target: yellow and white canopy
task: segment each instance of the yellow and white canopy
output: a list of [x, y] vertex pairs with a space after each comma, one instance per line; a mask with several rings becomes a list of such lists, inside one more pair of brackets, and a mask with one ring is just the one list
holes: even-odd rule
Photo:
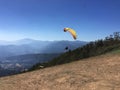
[[76, 41], [77, 37], [76, 31], [70, 28], [64, 28], [64, 32], [67, 32], [67, 30], [70, 34], [71, 32], [71, 34]]

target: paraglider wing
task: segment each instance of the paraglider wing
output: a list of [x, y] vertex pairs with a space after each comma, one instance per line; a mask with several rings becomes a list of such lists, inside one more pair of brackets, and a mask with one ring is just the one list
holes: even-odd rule
[[66, 31], [70, 32], [74, 39], [77, 39], [77, 36], [75, 30], [74, 30], [70, 28], [64, 28], [64, 32], [68, 32]]

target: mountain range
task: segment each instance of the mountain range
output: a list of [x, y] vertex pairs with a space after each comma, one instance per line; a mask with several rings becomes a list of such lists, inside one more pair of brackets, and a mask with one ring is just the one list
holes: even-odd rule
[[82, 46], [86, 44], [88, 42], [80, 41], [43, 41], [28, 39], [21, 39], [23, 40], [19, 40], [11, 42], [4, 41], [0, 41], [0, 76], [3, 76], [10, 75], [22, 72], [22, 71], [27, 70], [37, 63], [41, 63], [50, 61], [51, 60], [65, 52], [68, 52], [65, 49], [66, 46], [71, 50], [75, 49]]
[[31, 54], [46, 53], [63, 53], [65, 50], [66, 45], [68, 47], [72, 50], [82, 46], [86, 44], [88, 42], [82, 41], [63, 41], [65, 40], [59, 41], [42, 41], [38, 40], [26, 39], [21, 39], [23, 40], [19, 40], [10, 42], [4, 41], [0, 41], [0, 58], [14, 56], [18, 55]]

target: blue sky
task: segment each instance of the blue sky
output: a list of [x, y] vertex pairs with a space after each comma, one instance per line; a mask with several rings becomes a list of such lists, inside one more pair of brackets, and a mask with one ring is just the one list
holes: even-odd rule
[[77, 33], [78, 39], [76, 40], [88, 41], [95, 40], [106, 37], [106, 36], [111, 34], [116, 31], [120, 31], [120, 0], [0, 0], [0, 40], [8, 40], [8, 41], [21, 39], [26, 38], [28, 38], [40, 40], [73, 40], [69, 33], [62, 32], [64, 27], [69, 27], [74, 29]]

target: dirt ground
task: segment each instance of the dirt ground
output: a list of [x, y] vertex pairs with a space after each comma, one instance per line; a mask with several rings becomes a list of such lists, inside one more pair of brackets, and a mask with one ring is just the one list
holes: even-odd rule
[[106, 54], [108, 55], [103, 55], [89, 58], [87, 59], [83, 59], [82, 61], [78, 61], [71, 63], [66, 64], [53, 67], [47, 68], [26, 73], [12, 76], [4, 77], [0, 78], [0, 90], [120, 90], [120, 54]]

